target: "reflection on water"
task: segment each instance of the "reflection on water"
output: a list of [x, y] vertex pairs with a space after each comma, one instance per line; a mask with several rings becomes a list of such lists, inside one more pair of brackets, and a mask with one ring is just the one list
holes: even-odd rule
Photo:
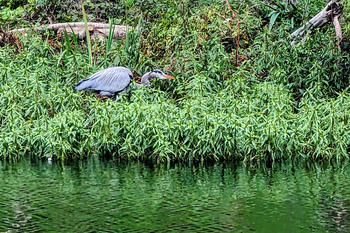
[[117, 164], [112, 162], [103, 162], [94, 159], [84, 162], [77, 162], [63, 166], [58, 163], [47, 163], [24, 161], [17, 163], [0, 162], [0, 232], [152, 232], [178, 231], [193, 232], [342, 232], [350, 232], [350, 169], [347, 164], [337, 165], [277, 165], [270, 168], [263, 167], [254, 169], [235, 164], [227, 164], [204, 166], [186, 166], [178, 165], [168, 168], [150, 167], [140, 163]]

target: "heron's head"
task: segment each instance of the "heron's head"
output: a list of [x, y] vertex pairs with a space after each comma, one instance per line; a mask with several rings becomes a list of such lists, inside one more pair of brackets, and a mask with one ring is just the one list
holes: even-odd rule
[[166, 74], [161, 71], [157, 69], [155, 70], [154, 70], [150, 72], [150, 76], [153, 78], [164, 79], [176, 79], [173, 76]]

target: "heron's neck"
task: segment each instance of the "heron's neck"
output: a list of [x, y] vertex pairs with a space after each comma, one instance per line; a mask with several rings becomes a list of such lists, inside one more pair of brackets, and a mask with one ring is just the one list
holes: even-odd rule
[[146, 85], [146, 86], [150, 85], [150, 79], [153, 77], [149, 74], [152, 72], [147, 72], [149, 73], [144, 74], [141, 79], [141, 83], [142, 85]]

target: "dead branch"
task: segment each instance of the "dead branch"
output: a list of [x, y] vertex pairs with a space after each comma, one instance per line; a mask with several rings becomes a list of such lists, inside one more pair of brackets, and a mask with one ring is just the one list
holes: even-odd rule
[[331, 0], [322, 11], [321, 11], [303, 26], [298, 29], [291, 34], [291, 38], [292, 36], [293, 40], [291, 43], [292, 46], [300, 42], [300, 41], [305, 39], [309, 32], [313, 31], [314, 29], [319, 28], [323, 26], [328, 23], [333, 22], [336, 32], [338, 38], [341, 39], [342, 36], [341, 29], [339, 21], [339, 17], [342, 15], [343, 11], [340, 3], [339, 0]]
[[332, 21], [335, 28], [336, 35], [338, 39], [339, 43], [341, 41], [343, 37], [342, 35], [342, 31], [339, 19], [339, 15], [335, 16], [334, 16]]
[[[25, 33], [31, 30], [36, 31], [34, 32], [44, 31], [48, 29], [55, 30], [59, 34], [64, 32], [65, 30], [68, 34], [73, 33], [78, 35], [79, 39], [84, 39], [85, 37], [85, 33], [84, 22], [70, 22], [68, 23], [61, 23], [45, 25], [37, 27], [31, 28], [24, 28], [11, 30], [10, 32], [14, 33], [18, 32], [21, 33]], [[94, 35], [98, 38], [102, 35], [107, 36], [109, 35], [109, 24], [92, 22], [88, 22], [88, 30]], [[125, 38], [127, 29], [126, 26], [114, 25], [115, 28], [113, 37], [116, 39], [121, 39]]]

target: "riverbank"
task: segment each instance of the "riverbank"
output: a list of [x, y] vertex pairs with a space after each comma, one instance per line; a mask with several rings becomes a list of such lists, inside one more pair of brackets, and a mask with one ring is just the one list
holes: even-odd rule
[[[34, 34], [20, 37], [20, 46], [6, 45], [0, 48], [0, 157], [5, 158], [17, 158], [31, 155], [61, 159], [72, 158], [84, 158], [94, 155], [111, 157], [118, 159], [150, 160], [161, 163], [173, 161], [264, 160], [281, 160], [298, 158], [323, 159], [347, 159], [350, 154], [350, 96], [349, 92], [350, 62], [349, 54], [340, 52], [335, 45], [333, 27], [325, 27], [300, 45], [290, 49], [290, 41], [285, 39], [296, 26], [295, 20], [300, 23], [315, 13], [322, 1], [314, 1], [304, 18], [282, 16], [270, 29], [264, 13], [259, 12], [250, 5], [235, 6], [242, 21], [242, 28], [239, 55], [239, 66], [235, 65], [234, 46], [235, 24], [222, 18], [222, 13], [229, 18], [230, 12], [220, 4], [197, 5], [188, 6], [188, 14], [180, 11], [177, 5], [171, 5], [167, 12], [159, 8], [160, 16], [151, 20], [144, 17], [145, 22], [139, 21], [138, 30], [132, 30], [125, 40], [115, 41], [107, 52], [103, 43], [93, 43], [95, 67], [90, 67], [85, 43], [69, 37], [56, 38], [52, 35], [46, 36]], [[156, 82], [151, 89], [143, 88], [133, 91], [116, 102], [111, 100], [101, 101], [91, 94], [73, 91], [75, 83], [100, 69], [119, 65], [126, 66], [140, 74], [159, 67], [177, 77], [175, 81], [162, 83]], [[269, 7], [263, 7], [264, 11], [268, 12]], [[300, 7], [295, 13], [303, 12]]]

